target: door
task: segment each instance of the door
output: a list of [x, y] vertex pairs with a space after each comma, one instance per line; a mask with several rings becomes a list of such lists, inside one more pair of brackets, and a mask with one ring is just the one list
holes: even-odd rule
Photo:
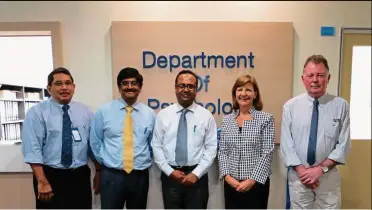
[[339, 96], [347, 100], [350, 106], [350, 115], [351, 121], [350, 125], [351, 131], [351, 149], [345, 166], [339, 167], [341, 175], [341, 186], [342, 208], [353, 209], [361, 208], [364, 209], [371, 209], [371, 38], [371, 29], [346, 29], [342, 29], [341, 58], [341, 63], [339, 83]]

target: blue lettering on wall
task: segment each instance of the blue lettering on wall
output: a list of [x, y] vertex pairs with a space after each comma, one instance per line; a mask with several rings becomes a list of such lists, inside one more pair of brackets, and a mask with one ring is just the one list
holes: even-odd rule
[[[201, 102], [195, 101], [195, 103], [209, 110], [213, 115], [215, 114], [219, 115], [224, 114], [224, 115], [229, 114], [232, 112], [232, 104], [229, 102], [227, 102], [221, 103], [221, 99], [219, 97], [217, 100], [217, 103], [209, 102], [205, 103], [205, 107], [204, 104]], [[149, 98], [148, 101], [148, 106], [154, 110], [161, 109], [163, 109], [174, 103], [163, 102], [162, 104], [158, 99], [153, 98]]]
[[148, 100], [148, 106], [153, 109], [155, 110], [159, 108], [160, 101], [156, 99], [150, 98]]
[[208, 84], [210, 80], [209, 81], [210, 76], [208, 75], [206, 75], [204, 79], [205, 88], [205, 92], [208, 92]]
[[[246, 55], [228, 55], [225, 57], [222, 55], [207, 55], [203, 52], [199, 55], [185, 55], [181, 56], [177, 55], [161, 55], [157, 56], [154, 52], [150, 51], [142, 51], [142, 60], [143, 68], [152, 68], [157, 67], [163, 69], [167, 69], [171, 72], [175, 69], [181, 67], [185, 69], [206, 68], [224, 68], [225, 65], [228, 68], [239, 68], [241, 65], [245, 68], [255, 68], [254, 61], [255, 56], [251, 51], [248, 56]], [[217, 98], [217, 103], [211, 102], [202, 103], [195, 100], [195, 103], [209, 110], [213, 114], [221, 115], [222, 114], [226, 115], [231, 113], [233, 109], [231, 102], [221, 102], [221, 98]], [[148, 98], [148, 106], [155, 110], [159, 109], [163, 109], [169, 106], [174, 103], [164, 102], [160, 102], [159, 99], [153, 98]], [[201, 75], [197, 75], [198, 83], [197, 92], [204, 90], [206, 93], [208, 90], [210, 80], [210, 76], [208, 73], [203, 79]], [[249, 61], [249, 67], [248, 64], [248, 59]]]
[[226, 67], [229, 68], [234, 68], [236, 63], [235, 58], [236, 57], [234, 57], [230, 55], [226, 57]]
[[[178, 68], [180, 65], [180, 61], [181, 63], [179, 56], [175, 55], [171, 55], [170, 58], [170, 71], [171, 73], [174, 68]], [[174, 62], [176, 62], [173, 60], [177, 60], [177, 61], [176, 65]]]
[[167, 68], [167, 58], [164, 56], [159, 56], [157, 60], [157, 63], [160, 68]]
[[206, 75], [204, 79], [199, 75], [197, 75], [198, 83], [197, 92], [200, 92], [203, 88], [205, 85], [205, 92], [208, 92], [208, 85], [210, 81], [210, 75]]
[[[143, 61], [143, 68], [153, 68], [155, 66], [156, 60], [156, 56], [153, 52], [149, 51], [143, 51], [143, 57], [142, 55]], [[146, 61], [147, 61], [146, 57], [147, 59], [146, 55], [148, 55], [152, 56], [152, 61], [154, 61], [150, 64], [147, 64]]]
[[251, 51], [250, 54], [248, 57], [250, 61], [250, 67], [253, 68], [254, 68], [253, 60], [254, 58], [254, 56]]
[[[231, 68], [240, 67], [241, 65], [245, 68], [254, 68], [254, 55], [251, 51], [248, 56], [246, 55], [228, 55], [225, 57], [222, 55], [206, 55], [203, 51], [198, 55], [185, 55], [181, 56], [177, 55], [161, 55], [157, 56], [154, 52], [150, 51], [142, 51], [142, 62], [143, 68], [154, 68], [155, 66], [163, 69], [167, 69], [171, 72], [175, 69], [181, 67], [185, 69], [208, 68], [225, 68], [223, 67]], [[248, 64], [248, 59], [249, 61], [249, 67]]]
[[191, 61], [191, 57], [189, 56], [183, 56], [182, 59], [182, 67], [185, 68], [192, 68]]

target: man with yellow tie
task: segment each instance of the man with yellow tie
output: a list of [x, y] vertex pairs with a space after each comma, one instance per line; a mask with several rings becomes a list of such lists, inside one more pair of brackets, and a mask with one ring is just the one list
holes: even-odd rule
[[136, 69], [128, 67], [121, 70], [117, 77], [117, 83], [121, 98], [108, 103], [99, 108], [93, 118], [90, 136], [91, 140], [90, 142], [93, 153], [98, 161], [101, 165], [101, 180], [100, 184], [101, 200], [101, 209], [123, 209], [125, 204], [127, 209], [145, 209], [147, 206], [147, 198], [149, 186], [149, 168], [151, 165], [152, 159], [150, 143], [156, 115], [155, 111], [146, 105], [136, 101], [139, 95], [143, 84], [143, 77]]

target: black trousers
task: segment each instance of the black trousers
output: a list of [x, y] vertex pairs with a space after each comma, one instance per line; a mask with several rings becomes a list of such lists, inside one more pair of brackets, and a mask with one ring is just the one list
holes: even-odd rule
[[44, 165], [43, 168], [46, 177], [52, 189], [54, 195], [50, 201], [42, 201], [37, 199], [38, 193], [38, 185], [35, 175], [33, 178], [33, 183], [35, 195], [37, 209], [92, 209], [92, 193], [90, 177], [91, 177], [89, 168], [87, 165], [74, 169], [57, 169], [49, 167]]
[[250, 190], [244, 193], [240, 192], [238, 192], [225, 181], [224, 182], [224, 189], [225, 205], [225, 209], [267, 209], [269, 195], [270, 185], [270, 180], [269, 177], [264, 185], [257, 182], [256, 183]]
[[[164, 207], [166, 209], [206, 209], [207, 207], [209, 197], [208, 180], [208, 175], [206, 174], [202, 176], [198, 182], [191, 186], [186, 186], [174, 180], [166, 175], [167, 174], [161, 173], [162, 186], [162, 190]], [[186, 174], [190, 173], [196, 166], [176, 168], [175, 169], [182, 171]]]
[[123, 209], [125, 204], [127, 209], [146, 209], [147, 205], [148, 192], [149, 188], [149, 169], [141, 170], [134, 170], [129, 174], [123, 170], [119, 170], [103, 166], [101, 170], [101, 179], [100, 183], [101, 199], [101, 209]]

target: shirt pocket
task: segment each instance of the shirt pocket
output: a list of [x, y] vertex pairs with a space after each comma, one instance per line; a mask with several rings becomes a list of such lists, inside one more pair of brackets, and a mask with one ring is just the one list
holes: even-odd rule
[[201, 123], [194, 124], [192, 127], [192, 132], [193, 136], [192, 141], [193, 139], [193, 145], [196, 147], [201, 147], [204, 142], [204, 140], [206, 132], [206, 128], [203, 123], [199, 122]]
[[325, 127], [325, 134], [327, 138], [334, 139], [336, 136], [338, 129], [339, 131], [339, 126], [340, 122], [337, 120], [332, 120], [334, 121], [330, 121], [326, 122]]
[[[57, 138], [60, 137], [62, 137], [62, 132], [63, 126], [61, 120], [56, 117], [51, 117], [48, 119], [47, 126], [47, 139], [52, 141]], [[46, 142], [43, 143], [46, 144]], [[59, 122], [60, 120], [60, 124]]]
[[62, 128], [58, 128], [54, 126], [52, 126], [49, 128], [49, 132], [48, 130], [51, 139], [59, 138], [58, 137], [59, 135], [63, 135], [60, 133], [62, 132]]
[[151, 128], [150, 125], [136, 125], [134, 129], [135, 130], [135, 134], [136, 140], [138, 144], [138, 145], [143, 146], [147, 144], [148, 144], [148, 139], [151, 133], [152, 133], [152, 129], [149, 128]]

